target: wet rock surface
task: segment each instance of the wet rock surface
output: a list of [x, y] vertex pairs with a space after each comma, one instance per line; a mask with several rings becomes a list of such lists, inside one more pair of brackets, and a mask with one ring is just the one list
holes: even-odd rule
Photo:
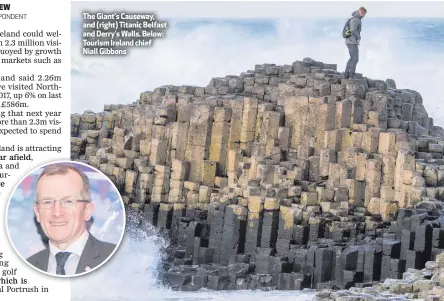
[[438, 262], [444, 258], [443, 254], [439, 254], [436, 261], [430, 261], [426, 263], [426, 267], [420, 270], [410, 268], [403, 274], [402, 279], [387, 279], [383, 282], [376, 284], [371, 287], [363, 288], [355, 287], [348, 290], [342, 290], [334, 291], [326, 289], [319, 291], [313, 300], [402, 300], [442, 300], [444, 297], [444, 288], [438, 279], [443, 275], [438, 266]]

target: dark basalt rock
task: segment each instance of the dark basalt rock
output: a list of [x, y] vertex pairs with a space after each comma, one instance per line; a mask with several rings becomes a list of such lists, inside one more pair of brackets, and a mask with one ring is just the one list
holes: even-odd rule
[[[156, 227], [158, 234], [171, 243], [163, 252], [163, 261], [159, 269], [159, 281], [174, 290], [193, 291], [203, 288], [218, 290], [301, 290], [306, 288], [332, 291], [317, 295], [318, 300], [362, 300], [370, 297], [335, 291], [352, 287], [363, 292], [376, 284], [410, 275], [409, 269], [422, 269], [444, 251], [444, 130], [434, 125], [424, 108], [422, 96], [416, 91], [396, 88], [396, 81], [370, 79], [358, 74], [355, 79], [343, 79], [336, 66], [305, 58], [288, 65], [262, 64], [237, 76], [215, 77], [204, 87], [170, 85], [143, 92], [136, 103], [128, 105], [106, 105], [103, 113], [73, 114], [71, 120], [71, 157], [98, 168], [116, 184], [126, 205], [128, 225], [134, 228]], [[395, 290], [402, 292], [408, 288], [398, 285]]]

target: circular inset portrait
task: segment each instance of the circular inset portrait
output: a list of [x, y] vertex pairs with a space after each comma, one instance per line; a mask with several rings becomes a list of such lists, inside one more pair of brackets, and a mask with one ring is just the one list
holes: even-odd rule
[[61, 277], [73, 277], [92, 272], [109, 260], [117, 249], [123, 237], [125, 225], [125, 211], [122, 199], [120, 194], [115, 186], [106, 175], [89, 165], [73, 161], [56, 161], [39, 167], [28, 174], [19, 182], [11, 194], [6, 212], [6, 227], [11, 244], [20, 257], [25, 260], [29, 265], [46, 274]]

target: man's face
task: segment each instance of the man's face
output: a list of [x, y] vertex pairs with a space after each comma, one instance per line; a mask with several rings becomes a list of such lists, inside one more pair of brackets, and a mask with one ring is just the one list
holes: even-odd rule
[[[40, 208], [38, 204], [34, 204], [34, 211], [38, 221], [50, 241], [61, 249], [65, 249], [83, 233], [86, 227], [85, 222], [90, 220], [95, 206], [91, 203], [78, 202], [73, 208], [64, 208], [59, 202], [55, 202], [54, 206], [48, 209]], [[37, 187], [37, 192], [38, 200], [53, 200], [74, 199], [79, 200], [83, 199], [82, 194], [83, 184], [80, 175], [70, 170], [68, 173], [61, 175], [51, 175], [42, 177], [39, 181]]]
[[359, 13], [361, 17], [364, 17], [366, 14], [367, 13], [363, 10], [359, 10]]

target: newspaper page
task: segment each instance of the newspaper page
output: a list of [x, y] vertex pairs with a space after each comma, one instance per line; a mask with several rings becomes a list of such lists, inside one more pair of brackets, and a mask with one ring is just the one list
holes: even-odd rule
[[[32, 206], [33, 202], [27, 202], [31, 196], [31, 177], [26, 177], [28, 173], [40, 165], [51, 161], [70, 158], [70, 25], [68, 20], [70, 16], [70, 3], [65, 1], [48, 3], [33, 1], [12, 1], [0, 4], [0, 133], [0, 193], [1, 201], [0, 212], [1, 220], [0, 243], [0, 299], [5, 300], [18, 300], [31, 298], [35, 300], [70, 300], [70, 283], [53, 277], [49, 277], [30, 267], [26, 261], [26, 257], [39, 250], [40, 246], [33, 237], [37, 235]], [[25, 183], [18, 187], [21, 180]]]
[[112, 301], [271, 300], [440, 300], [444, 298], [444, 119], [442, 63], [444, 59], [444, 2], [234, 1], [18, 1], [0, 4], [0, 117], [0, 300]]

